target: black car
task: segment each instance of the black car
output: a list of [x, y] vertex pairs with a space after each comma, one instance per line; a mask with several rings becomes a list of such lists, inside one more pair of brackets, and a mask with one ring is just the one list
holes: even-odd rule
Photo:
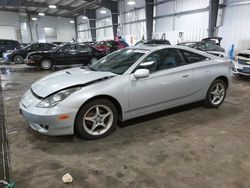
[[16, 50], [10, 50], [4, 53], [3, 54], [4, 61], [7, 62], [23, 63], [28, 53], [36, 51], [48, 51], [56, 47], [56, 45], [48, 43], [35, 43], [28, 45], [23, 48]]
[[135, 46], [142, 45], [142, 44], [147, 45], [147, 44], [154, 45], [171, 45], [170, 41], [169, 41], [165, 39], [153, 39], [151, 40], [142, 40], [136, 43]]
[[44, 52], [37, 52], [29, 53], [27, 57], [27, 61], [26, 64], [30, 66], [41, 66], [43, 69], [48, 70], [57, 65], [65, 65], [80, 64], [87, 65], [91, 64], [95, 62], [106, 55], [106, 52], [101, 51], [91, 46], [85, 44], [73, 43], [68, 43], [70, 44], [66, 44], [58, 46], [50, 51]]
[[18, 41], [12, 40], [0, 39], [0, 57], [2, 57], [4, 52], [8, 51], [6, 50], [10, 50], [19, 49], [20, 47], [20, 43]]
[[215, 41], [206, 39], [201, 40], [203, 41], [193, 42], [187, 42], [179, 43], [178, 45], [186, 46], [197, 49], [198, 50], [209, 52], [210, 51], [225, 52], [225, 49], [219, 46]]

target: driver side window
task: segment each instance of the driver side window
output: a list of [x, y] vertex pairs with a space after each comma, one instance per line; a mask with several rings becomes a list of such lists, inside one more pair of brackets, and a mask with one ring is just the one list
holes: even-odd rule
[[140, 66], [140, 68], [145, 68], [149, 70], [151, 74], [152, 73], [158, 71], [174, 68], [179, 66], [182, 65], [182, 59], [177, 50], [175, 49], [168, 48], [168, 49], [159, 50], [155, 52], [154, 52], [147, 57], [146, 58], [143, 62], [151, 62], [147, 64], [149, 65], [147, 66]]
[[68, 45], [63, 46], [60, 51], [63, 52], [69, 52], [77, 50], [77, 47], [76, 46], [72, 44], [68, 44]]

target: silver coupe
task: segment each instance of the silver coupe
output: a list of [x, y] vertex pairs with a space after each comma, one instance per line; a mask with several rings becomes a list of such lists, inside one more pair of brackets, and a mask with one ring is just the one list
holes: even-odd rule
[[183, 105], [197, 101], [204, 101], [207, 107], [214, 108], [218, 108], [224, 101], [230, 82], [230, 62], [210, 54], [186, 47], [178, 46], [142, 46], [123, 49], [115, 52], [105, 57], [88, 67], [84, 67], [74, 68], [56, 72], [45, 77], [34, 83], [21, 99], [20, 106], [20, 112], [29, 123], [32, 129], [46, 135], [68, 135], [76, 133], [86, 139], [96, 139], [109, 135], [116, 127], [118, 121], [123, 121], [174, 107]]

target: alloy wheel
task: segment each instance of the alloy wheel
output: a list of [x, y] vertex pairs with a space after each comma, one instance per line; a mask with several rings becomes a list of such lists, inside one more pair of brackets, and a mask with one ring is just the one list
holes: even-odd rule
[[218, 83], [215, 84], [212, 89], [210, 94], [210, 98], [213, 105], [217, 105], [221, 103], [224, 99], [225, 93], [225, 88], [223, 84], [218, 82]]
[[108, 106], [104, 105], [96, 105], [92, 107], [85, 113], [85, 114], [83, 118], [83, 126], [86, 132], [87, 132], [90, 134], [95, 136], [104, 134], [105, 133], [109, 130], [112, 125], [114, 120], [114, 116], [112, 111]]

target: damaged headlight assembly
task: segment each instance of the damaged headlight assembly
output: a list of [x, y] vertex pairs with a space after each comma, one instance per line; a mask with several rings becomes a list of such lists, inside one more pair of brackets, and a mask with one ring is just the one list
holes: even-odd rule
[[63, 90], [62, 90], [46, 98], [37, 104], [36, 107], [41, 108], [50, 108], [54, 107], [59, 103], [65, 99], [73, 93], [81, 89], [83, 87], [73, 87], [75, 88], [71, 88]]

